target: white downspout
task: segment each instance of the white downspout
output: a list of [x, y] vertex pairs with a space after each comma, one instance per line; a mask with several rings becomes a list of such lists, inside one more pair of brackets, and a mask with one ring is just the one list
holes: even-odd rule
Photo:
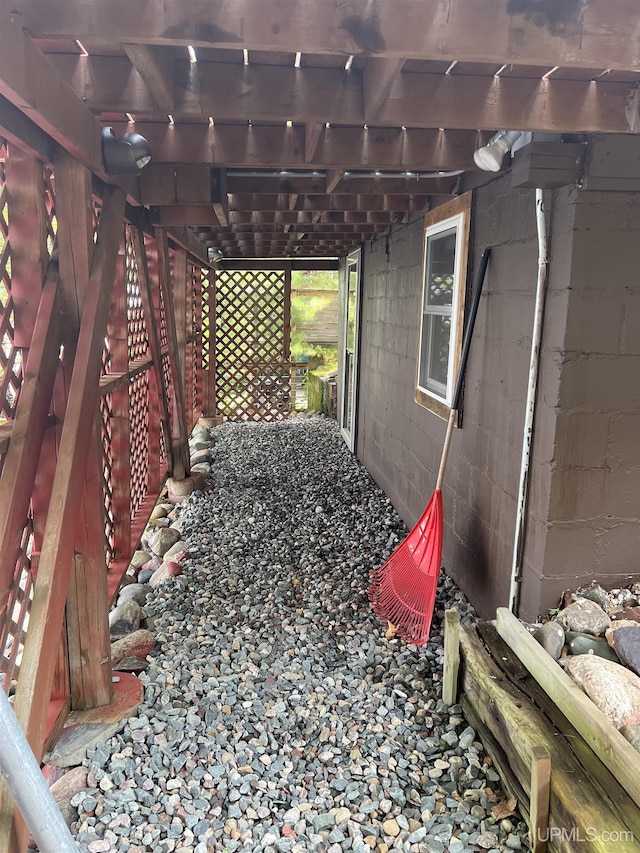
[[538, 373], [540, 357], [540, 346], [546, 287], [548, 262], [546, 220], [544, 206], [543, 189], [537, 188], [535, 193], [538, 246], [538, 273], [528, 383], [518, 496], [509, 597], [509, 607], [512, 612], [517, 614], [522, 576], [522, 561], [524, 549], [525, 518], [528, 500], [529, 475], [533, 425], [536, 403]]
[[0, 739], [0, 772], [41, 853], [77, 853], [78, 847], [73, 839], [20, 726], [2, 686], [0, 686], [0, 725], [2, 732]]

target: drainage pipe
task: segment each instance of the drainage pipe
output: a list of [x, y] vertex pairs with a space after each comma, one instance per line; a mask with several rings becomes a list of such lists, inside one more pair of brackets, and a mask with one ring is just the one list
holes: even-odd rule
[[535, 195], [538, 248], [538, 266], [536, 296], [534, 314], [524, 429], [523, 436], [517, 510], [509, 596], [509, 609], [517, 615], [520, 593], [525, 534], [525, 519], [528, 500], [531, 447], [537, 392], [537, 384], [540, 356], [540, 347], [547, 279], [548, 259], [546, 224], [543, 189], [537, 188]]
[[5, 693], [0, 685], [0, 728], [2, 732], [0, 739], [0, 773], [3, 777], [14, 801], [21, 813], [41, 853], [78, 853], [78, 849], [44, 778], [40, 768], [17, 720]]

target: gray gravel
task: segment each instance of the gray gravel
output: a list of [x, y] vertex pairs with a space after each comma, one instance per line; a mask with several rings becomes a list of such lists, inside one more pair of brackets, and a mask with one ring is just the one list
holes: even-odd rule
[[400, 850], [430, 853], [527, 849], [525, 826], [516, 815], [495, 823], [489, 811], [503, 797], [496, 774], [458, 706], [447, 708], [440, 702], [443, 609], [455, 605], [468, 620], [474, 613], [449, 578], [441, 576], [431, 639], [420, 649], [385, 636], [369, 606], [366, 593], [369, 570], [386, 559], [407, 532], [390, 503], [346, 448], [334, 421], [319, 417], [262, 425], [224, 425], [215, 429], [208, 493], [196, 492], [179, 506], [183, 538], [191, 552], [183, 574], [162, 584], [143, 604], [158, 639], [148, 671], [140, 675], [146, 689], [138, 717], [129, 719], [120, 733], [88, 753], [89, 788], [74, 798], [79, 820], [71, 828], [84, 851], [211, 853], [215, 851], [325, 851], [329, 853]]

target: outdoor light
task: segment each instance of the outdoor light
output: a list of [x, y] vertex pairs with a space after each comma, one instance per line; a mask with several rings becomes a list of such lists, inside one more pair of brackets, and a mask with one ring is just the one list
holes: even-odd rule
[[127, 132], [116, 138], [113, 128], [105, 127], [102, 131], [102, 153], [105, 170], [108, 174], [126, 176], [138, 175], [144, 166], [151, 161], [151, 149], [147, 139], [135, 132]]
[[501, 130], [491, 138], [486, 146], [478, 149], [474, 152], [474, 160], [476, 165], [483, 170], [496, 172], [500, 170], [505, 154], [510, 151], [516, 141], [521, 135], [521, 131], [509, 131]]

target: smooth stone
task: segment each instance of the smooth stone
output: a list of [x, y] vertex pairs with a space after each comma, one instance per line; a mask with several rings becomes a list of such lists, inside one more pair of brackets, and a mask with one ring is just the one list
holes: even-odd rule
[[570, 654], [574, 655], [589, 654], [594, 654], [606, 659], [619, 663], [620, 661], [618, 656], [606, 640], [585, 634], [576, 634], [573, 632], [567, 632], [567, 637]]
[[153, 574], [149, 580], [149, 584], [154, 590], [162, 583], [170, 578], [180, 575], [183, 571], [182, 565], [174, 561], [170, 561], [162, 564]]
[[609, 595], [603, 587], [598, 584], [594, 584], [594, 585], [586, 589], [578, 591], [577, 595], [579, 595], [598, 604], [603, 610], [607, 611], [610, 606], [610, 602]]
[[620, 732], [627, 740], [636, 751], [640, 752], [640, 724], [628, 724], [620, 727]]
[[149, 520], [154, 520], [167, 517], [168, 512], [165, 505], [159, 504], [154, 507], [151, 513]]
[[614, 614], [611, 613], [612, 625], [618, 621], [623, 620], [640, 623], [640, 606], [634, 606], [618, 611]]
[[144, 629], [140, 629], [117, 641], [111, 645], [111, 650], [112, 666], [116, 667], [118, 663], [126, 658], [141, 658], [143, 661], [156, 645], [156, 641], [154, 635], [149, 631]]
[[613, 632], [611, 646], [622, 662], [637, 674], [640, 674], [640, 624], [636, 627], [622, 627]]
[[163, 562], [174, 560], [177, 562], [188, 557], [189, 555], [188, 545], [181, 539], [180, 539], [166, 551], [163, 556]]
[[565, 632], [562, 626], [557, 622], [552, 620], [544, 624], [535, 631], [534, 637], [547, 652], [552, 657], [556, 660], [560, 658], [565, 642]]
[[118, 604], [121, 604], [128, 600], [134, 600], [141, 606], [145, 603], [148, 593], [152, 591], [152, 588], [146, 583], [140, 582], [128, 585], [122, 588], [119, 594], [118, 600]]
[[180, 532], [171, 528], [161, 528], [152, 534], [149, 540], [149, 546], [154, 554], [159, 557], [163, 557], [166, 552], [177, 542], [180, 540]]
[[110, 629], [110, 636], [112, 641], [120, 639], [127, 635], [132, 633], [138, 629], [143, 615], [142, 609], [137, 601], [131, 597], [120, 604], [110, 612], [108, 618]]
[[65, 773], [51, 785], [50, 790], [68, 826], [77, 818], [77, 808], [73, 807], [70, 802], [73, 797], [83, 791], [88, 787], [87, 782], [88, 772], [86, 767], [78, 766]]
[[594, 703], [619, 730], [624, 725], [640, 723], [640, 678], [624, 666], [594, 655], [579, 655], [563, 658], [562, 664], [571, 677], [582, 687]]
[[606, 612], [596, 603], [587, 599], [579, 599], [565, 608], [557, 615], [556, 619], [564, 629], [579, 633], [584, 633], [596, 636], [604, 635], [606, 629], [610, 627], [611, 621]]
[[383, 833], [388, 836], [394, 837], [398, 836], [400, 832], [400, 828], [396, 819], [394, 818], [383, 821], [382, 827]]
[[148, 551], [144, 550], [136, 550], [132, 557], [129, 565], [134, 569], [139, 569], [150, 559], [152, 555]]
[[187, 477], [182, 480], [177, 480], [173, 478], [168, 478], [166, 482], [168, 499], [171, 504], [180, 503], [194, 491], [194, 483], [192, 479]]
[[210, 463], [212, 460], [212, 456], [210, 448], [202, 448], [204, 449], [197, 450], [191, 455], [190, 460], [193, 465], [200, 463]]

